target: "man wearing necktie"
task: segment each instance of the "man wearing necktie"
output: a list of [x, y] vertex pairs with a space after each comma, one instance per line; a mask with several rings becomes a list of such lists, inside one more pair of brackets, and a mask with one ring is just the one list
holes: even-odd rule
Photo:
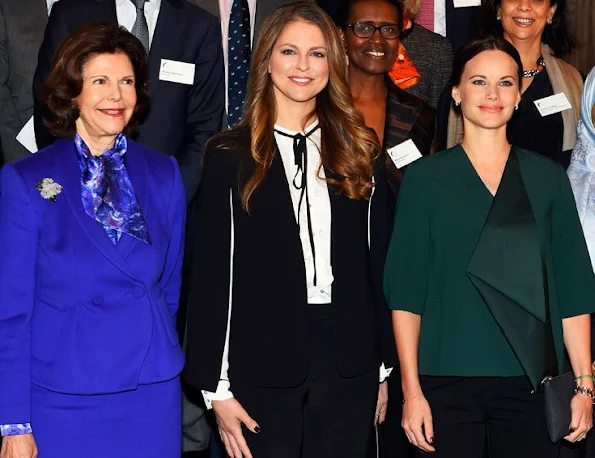
[[40, 150], [54, 141], [43, 124], [43, 119], [50, 116], [41, 101], [41, 89], [50, 71], [52, 61], [58, 47], [67, 36], [78, 28], [89, 23], [106, 22], [121, 25], [137, 37], [148, 52], [149, 88], [151, 99], [150, 112], [140, 127], [136, 140], [147, 147], [176, 157], [182, 173], [188, 201], [192, 200], [198, 188], [200, 176], [203, 145], [212, 135], [220, 130], [225, 101], [223, 63], [217, 20], [205, 10], [184, 0], [60, 0], [52, 8], [41, 47], [33, 87], [35, 106], [35, 134]]
[[262, 23], [269, 13], [279, 6], [293, 2], [296, 0], [189, 0], [220, 18], [223, 50], [225, 63], [226, 103], [225, 117], [222, 122], [224, 126], [234, 126], [241, 118], [241, 114], [246, 94], [247, 83], [249, 75], [250, 57], [251, 50], [258, 36], [258, 32]]

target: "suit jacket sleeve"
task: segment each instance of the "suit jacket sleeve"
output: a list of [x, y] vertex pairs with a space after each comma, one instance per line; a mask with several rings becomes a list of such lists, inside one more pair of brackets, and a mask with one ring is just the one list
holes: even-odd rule
[[0, 424], [31, 422], [30, 402], [31, 344], [31, 323], [34, 299], [37, 252], [39, 230], [31, 199], [31, 190], [27, 189], [24, 179], [13, 165], [9, 164], [2, 169], [0, 180], [0, 252], [2, 256], [0, 263], [0, 368]]
[[52, 7], [51, 11], [45, 31], [44, 38], [39, 51], [38, 58], [38, 62], [34, 76], [33, 83], [34, 117], [34, 123], [35, 135], [38, 149], [41, 149], [53, 143], [55, 139], [44, 125], [43, 120], [51, 118], [51, 113], [43, 102], [41, 94], [42, 88], [51, 71], [53, 60], [59, 47], [69, 34], [64, 18], [63, 8], [61, 4], [58, 0]]
[[168, 214], [168, 219], [170, 231], [170, 243], [167, 255], [163, 278], [163, 288], [166, 300], [172, 316], [176, 315], [178, 309], [182, 275], [182, 266], [184, 254], [184, 234], [186, 214], [186, 198], [181, 176], [178, 166], [174, 158], [170, 157], [172, 169], [172, 184]]
[[380, 155], [376, 161], [375, 182], [375, 188], [370, 207], [370, 258], [374, 291], [376, 299], [379, 340], [379, 346], [383, 363], [387, 367], [395, 367], [398, 363], [394, 337], [392, 329], [391, 315], [383, 293], [382, 280], [389, 238], [389, 208], [388, 189], [386, 179], [386, 172], [383, 159], [385, 155]]
[[215, 392], [219, 383], [227, 326], [228, 311], [230, 304], [231, 289], [230, 285], [233, 265], [232, 252], [232, 214], [231, 209], [232, 187], [231, 183], [235, 178], [234, 172], [228, 164], [228, 157], [235, 153], [228, 151], [212, 151], [208, 146], [205, 154], [204, 171], [198, 201], [197, 221], [190, 281], [191, 287], [188, 304], [187, 359], [185, 370], [185, 378], [189, 384], [199, 389]]
[[185, 186], [188, 201], [192, 201], [197, 190], [201, 174], [201, 166], [203, 150], [207, 140], [214, 134], [221, 130], [221, 126], [225, 100], [223, 57], [221, 43], [221, 35], [219, 23], [215, 17], [209, 16], [202, 46], [197, 51], [195, 65], [195, 83], [189, 96], [186, 122], [187, 126], [186, 133], [187, 140], [183, 149], [178, 153], [177, 157]]
[[20, 149], [16, 144], [16, 137], [23, 124], [20, 118], [19, 112], [13, 102], [9, 82], [10, 70], [7, 32], [6, 27], [6, 21], [1, 5], [0, 8], [0, 140], [2, 144], [0, 151], [8, 153], [11, 150]]

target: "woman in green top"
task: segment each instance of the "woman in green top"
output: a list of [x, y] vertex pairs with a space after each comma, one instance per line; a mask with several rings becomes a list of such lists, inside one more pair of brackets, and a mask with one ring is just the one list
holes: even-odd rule
[[[594, 311], [595, 281], [568, 179], [560, 166], [538, 154], [510, 146], [506, 137], [506, 124], [520, 100], [521, 62], [517, 51], [503, 39], [489, 38], [472, 42], [458, 52], [454, 62], [452, 97], [463, 113], [465, 135], [462, 144], [411, 164], [400, 189], [393, 234], [385, 267], [385, 291], [393, 316], [393, 326], [399, 355], [404, 399], [402, 423], [410, 443], [439, 458], [480, 458], [487, 439], [491, 458], [536, 457], [556, 457], [559, 445], [551, 443], [546, 429], [543, 394], [535, 391], [544, 376], [558, 374], [566, 346], [578, 384], [592, 390], [589, 313]], [[566, 439], [572, 442], [583, 439], [592, 426], [592, 397], [578, 393], [572, 400], [572, 419]]]

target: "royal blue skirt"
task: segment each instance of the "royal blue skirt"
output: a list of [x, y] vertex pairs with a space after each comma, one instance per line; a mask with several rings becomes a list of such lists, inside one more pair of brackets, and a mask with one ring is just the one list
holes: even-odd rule
[[39, 458], [181, 458], [181, 393], [179, 377], [170, 381], [148, 385], [139, 386], [137, 390], [105, 395], [70, 395], [53, 392], [33, 385], [31, 398], [32, 412], [31, 421], [33, 432], [39, 451]]

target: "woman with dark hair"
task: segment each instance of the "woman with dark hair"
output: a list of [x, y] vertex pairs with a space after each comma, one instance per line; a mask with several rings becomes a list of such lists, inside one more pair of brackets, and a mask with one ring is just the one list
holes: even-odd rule
[[[481, 34], [501, 36], [514, 45], [520, 55], [523, 66], [523, 75], [521, 87], [522, 98], [518, 108], [507, 125], [508, 140], [513, 144], [536, 152], [550, 158], [567, 168], [576, 139], [577, 122], [580, 117], [580, 98], [583, 86], [582, 78], [577, 69], [562, 60], [575, 46], [568, 28], [565, 0], [484, 0], [484, 18]], [[461, 117], [452, 108], [449, 117], [447, 143], [449, 147], [459, 142], [463, 134]]]
[[544, 157], [508, 143], [506, 126], [521, 98], [522, 62], [514, 46], [499, 37], [470, 42], [455, 54], [452, 97], [463, 117], [465, 133], [461, 144], [411, 164], [402, 184], [385, 272], [385, 291], [392, 313], [404, 394], [402, 425], [411, 444], [438, 457], [457, 458], [480, 457], [487, 446], [491, 458], [557, 457], [559, 445], [551, 442], [546, 425], [543, 391], [538, 389], [544, 377], [561, 373], [565, 348], [569, 355], [577, 387], [571, 402], [571, 419], [565, 439], [571, 442], [583, 440], [592, 426], [593, 381], [590, 348], [590, 312], [594, 311], [595, 281], [569, 181], [562, 168]]
[[[435, 122], [435, 111], [427, 102], [401, 89], [389, 78], [388, 73], [396, 59], [399, 47], [399, 36], [403, 26], [403, 7], [400, 0], [346, 0], [337, 21], [348, 58], [348, 80], [355, 107], [364, 117], [366, 125], [375, 131], [382, 147], [381, 159], [387, 171], [387, 181], [389, 192], [389, 231], [393, 220], [398, 191], [408, 164], [434, 152]], [[390, 424], [382, 430], [386, 456], [400, 456], [410, 447], [400, 428], [400, 403], [388, 404], [387, 411]], [[391, 398], [401, 399], [399, 374], [397, 367], [382, 387]], [[385, 421], [385, 415], [383, 411], [378, 423]]]
[[347, 68], [343, 45], [330, 18], [317, 5], [301, 1], [278, 8], [264, 21], [253, 57], [246, 110], [240, 125], [213, 138], [207, 146], [198, 210], [198, 222], [188, 317], [188, 357], [185, 380], [202, 391], [208, 406], [211, 402], [227, 452], [232, 457], [284, 458], [341, 457], [362, 458], [376, 418], [384, 414], [386, 399], [377, 406], [381, 360], [378, 323], [384, 324], [384, 338], [390, 350], [390, 320], [381, 290], [381, 274], [386, 245], [386, 186], [381, 172], [374, 173], [373, 160], [378, 149], [377, 139], [354, 108], [346, 79]]
[[132, 457], [179, 458], [181, 446], [181, 395], [179, 377], [184, 360], [174, 328], [179, 298], [186, 199], [176, 160], [138, 145], [127, 137], [147, 109], [145, 50], [139, 40], [118, 26], [98, 24], [79, 29], [62, 43], [44, 89], [45, 99], [54, 116], [49, 128], [59, 138], [54, 144], [21, 161], [4, 166], [1, 173], [0, 216], [0, 387], [0, 430], [3, 436], [1, 458], [28, 458], [43, 457], [128, 458]]
[[398, 190], [408, 163], [434, 152], [433, 145], [435, 134], [435, 110], [427, 103], [421, 99], [405, 92], [394, 84], [387, 75], [396, 58], [399, 45], [399, 36], [403, 23], [403, 8], [400, 0], [349, 0], [344, 3], [338, 23], [349, 62], [348, 71], [349, 84], [355, 108], [363, 114], [366, 125], [376, 132], [383, 151], [382, 159], [388, 172], [387, 177], [391, 200], [390, 211], [390, 222], [394, 213]]

